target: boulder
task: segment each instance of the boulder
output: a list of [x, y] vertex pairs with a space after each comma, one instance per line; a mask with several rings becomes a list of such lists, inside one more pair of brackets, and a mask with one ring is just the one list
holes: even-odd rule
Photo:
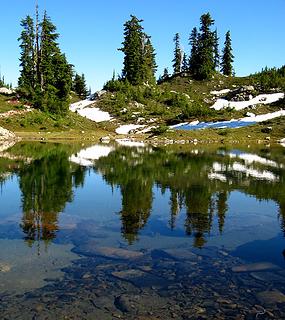
[[96, 92], [95, 91], [94, 98], [97, 99], [101, 97], [107, 93], [107, 91], [105, 90], [100, 90]]
[[9, 89], [5, 87], [1, 87], [0, 90], [0, 94], [10, 95], [13, 94], [13, 90]]
[[142, 252], [123, 249], [122, 248], [108, 247], [98, 246], [96, 240], [91, 240], [86, 243], [81, 245], [74, 249], [75, 252], [81, 254], [88, 256], [100, 256], [106, 258], [120, 260], [132, 260], [140, 258], [144, 255], [143, 254]]
[[112, 139], [108, 136], [103, 136], [105, 137], [101, 137], [100, 140], [102, 143], [107, 143], [107, 145], [110, 141]]

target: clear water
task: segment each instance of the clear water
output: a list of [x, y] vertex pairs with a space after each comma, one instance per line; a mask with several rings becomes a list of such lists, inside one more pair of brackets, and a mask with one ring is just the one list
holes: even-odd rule
[[186, 146], [161, 148], [106, 145], [93, 146], [35, 143], [19, 143], [2, 152], [0, 156], [0, 300], [0, 313], [3, 319], [223, 319], [282, 319], [285, 315], [285, 182], [285, 149], [281, 147], [272, 148], [242, 147], [233, 149], [224, 147], [192, 148]]

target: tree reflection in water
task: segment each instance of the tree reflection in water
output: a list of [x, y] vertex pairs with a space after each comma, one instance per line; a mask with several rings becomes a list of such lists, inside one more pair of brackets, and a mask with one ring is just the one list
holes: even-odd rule
[[[219, 150], [195, 152], [153, 147], [139, 148], [118, 147], [106, 156], [94, 161], [94, 170], [101, 175], [107, 184], [120, 187], [122, 198], [120, 215], [122, 235], [130, 245], [138, 240], [140, 231], [146, 227], [151, 214], [154, 198], [153, 191], [154, 185], [163, 193], [169, 190], [169, 229], [175, 230], [179, 213], [183, 209], [185, 213], [184, 229], [186, 234], [193, 236], [195, 247], [203, 247], [213, 227], [213, 221], [217, 218], [219, 233], [223, 232], [228, 210], [228, 200], [231, 192], [236, 190], [252, 196], [259, 200], [272, 200], [279, 204], [279, 217], [282, 229], [285, 234], [285, 172], [284, 157], [280, 156], [280, 150], [268, 154], [269, 150], [259, 152], [259, 155], [273, 160], [269, 164], [256, 162], [248, 164], [244, 160], [227, 156], [226, 152]], [[59, 213], [63, 211], [67, 202], [73, 201], [73, 187], [84, 187], [86, 168], [70, 163], [69, 158], [70, 153], [64, 148], [56, 148], [55, 152], [48, 152], [42, 147], [43, 155], [27, 165], [17, 167], [20, 188], [22, 192], [22, 200], [23, 214], [21, 226], [28, 244], [32, 245], [35, 241], [43, 241], [47, 244], [57, 236]], [[251, 173], [266, 173], [271, 179], [258, 179]], [[233, 163], [240, 164], [235, 168], [242, 168], [243, 172], [233, 169]], [[244, 168], [248, 168], [248, 172], [244, 172]]]
[[23, 214], [21, 227], [25, 235], [25, 240], [31, 247], [35, 241], [38, 243], [43, 240], [46, 245], [55, 238], [58, 230], [58, 215], [65, 207], [67, 202], [73, 201], [73, 193], [72, 189], [73, 185], [78, 186], [83, 185], [84, 179], [85, 169], [79, 166], [75, 167], [70, 165], [67, 152], [63, 151], [59, 151], [46, 155], [19, 170], [19, 184], [22, 194], [22, 202]]
[[[228, 199], [231, 192], [237, 190], [252, 195], [261, 200], [273, 200], [280, 204], [280, 219], [284, 229], [285, 223], [284, 199], [285, 193], [283, 165], [265, 169], [273, 172], [279, 180], [273, 181], [259, 179], [245, 172], [233, 171], [232, 164], [235, 160], [223, 155], [215, 150], [211, 152], [203, 152], [197, 153], [177, 151], [161, 148], [131, 148], [121, 147], [109, 154], [107, 158], [99, 159], [95, 166], [102, 174], [107, 183], [120, 186], [122, 195], [122, 209], [121, 213], [122, 229], [122, 234], [129, 243], [133, 243], [138, 237], [139, 231], [145, 226], [151, 212], [153, 199], [152, 188], [155, 185], [159, 186], [162, 192], [170, 190], [170, 212], [169, 227], [175, 230], [176, 219], [183, 206], [186, 212], [186, 216], [184, 225], [186, 234], [194, 237], [194, 246], [203, 247], [206, 242], [206, 236], [210, 234], [213, 227], [213, 219], [217, 216], [219, 232], [222, 234], [228, 209]], [[222, 168], [222, 179], [212, 178], [210, 174], [217, 164]], [[263, 173], [264, 166], [257, 163], [252, 163], [248, 167], [249, 173], [252, 168]]]

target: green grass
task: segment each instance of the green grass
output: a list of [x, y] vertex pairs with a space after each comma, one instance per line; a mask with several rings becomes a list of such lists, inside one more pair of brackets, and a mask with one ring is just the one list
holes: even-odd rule
[[19, 110], [19, 108], [21, 105], [21, 103], [16, 101], [14, 96], [8, 96], [0, 94], [0, 113], [4, 113], [11, 110]]
[[0, 126], [16, 133], [17, 135], [27, 139], [31, 138], [38, 139], [44, 138], [45, 139], [62, 139], [91, 140], [95, 139], [95, 140], [108, 133], [103, 124], [99, 125], [92, 121], [80, 116], [75, 113], [70, 112], [64, 117], [47, 114], [37, 110], [19, 115], [13, 115], [12, 117], [0, 119]]

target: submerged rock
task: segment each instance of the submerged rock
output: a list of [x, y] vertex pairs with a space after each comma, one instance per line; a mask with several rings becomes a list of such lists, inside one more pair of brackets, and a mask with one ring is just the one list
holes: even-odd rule
[[11, 265], [9, 263], [1, 262], [0, 263], [0, 272], [1, 272], [5, 273], [10, 271], [11, 269]]
[[198, 260], [198, 256], [190, 251], [186, 249], [167, 249], [165, 250], [161, 250], [165, 253], [170, 257], [177, 260], [185, 260], [196, 261]]
[[285, 277], [274, 272], [253, 272], [249, 274], [255, 279], [264, 282], [272, 283], [273, 282], [281, 283], [285, 283]]
[[111, 247], [99, 247], [97, 246], [97, 242], [93, 240], [89, 240], [91, 241], [79, 246], [74, 250], [78, 253], [89, 256], [101, 256], [106, 258], [115, 259], [126, 260], [142, 258], [143, 254], [142, 252], [128, 250], [119, 248]]
[[121, 279], [130, 280], [134, 278], [145, 276], [145, 272], [142, 271], [137, 269], [128, 269], [130, 270], [120, 271], [112, 272], [112, 275], [116, 277]]
[[233, 267], [232, 270], [234, 272], [253, 272], [269, 270], [273, 270], [280, 269], [279, 267], [271, 263], [267, 262], [261, 262], [259, 263], [255, 263], [242, 265]]
[[131, 303], [129, 299], [126, 296], [122, 295], [120, 296], [115, 298], [114, 303], [117, 309], [124, 313], [129, 312], [130, 312], [132, 308], [131, 307]]
[[281, 292], [277, 290], [273, 290], [275, 291], [264, 291], [257, 294], [257, 298], [261, 303], [266, 304], [272, 304], [281, 303], [285, 303], [285, 295]]

